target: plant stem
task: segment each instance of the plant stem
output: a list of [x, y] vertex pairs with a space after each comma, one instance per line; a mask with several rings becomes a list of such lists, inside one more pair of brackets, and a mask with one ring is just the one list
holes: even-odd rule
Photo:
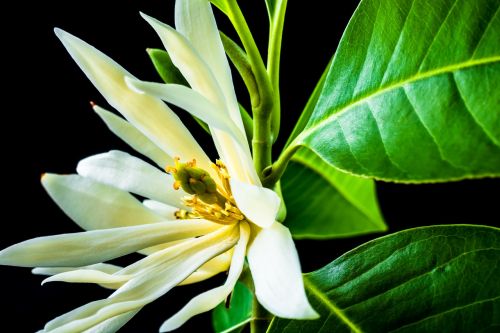
[[273, 142], [277, 139], [280, 127], [281, 109], [279, 84], [280, 62], [282, 38], [285, 14], [288, 0], [277, 1], [279, 7], [270, 8], [267, 2], [270, 21], [269, 39], [268, 50], [267, 68], [273, 89], [274, 93], [274, 99], [275, 103], [273, 108], [271, 128], [273, 136]]
[[279, 157], [277, 161], [263, 171], [263, 177], [262, 181], [264, 186], [269, 188], [273, 186], [277, 183], [285, 171], [288, 164], [290, 160], [300, 147], [300, 144], [292, 144], [285, 149]]
[[258, 174], [262, 179], [262, 171], [271, 164], [271, 150], [272, 146], [271, 121], [274, 99], [273, 89], [266, 69], [261, 56], [249, 28], [236, 0], [227, 0], [226, 12], [236, 31], [243, 45], [252, 69], [258, 89], [258, 98], [251, 97], [252, 102], [253, 122], [253, 138], [252, 142], [254, 165]]
[[250, 329], [251, 333], [266, 333], [269, 326], [272, 318], [271, 314], [265, 309], [261, 306], [256, 297], [254, 295], [253, 308], [253, 318], [250, 324]]

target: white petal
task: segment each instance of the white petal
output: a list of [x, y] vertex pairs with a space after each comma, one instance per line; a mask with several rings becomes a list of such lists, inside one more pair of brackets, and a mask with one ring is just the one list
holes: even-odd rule
[[208, 169], [210, 165], [209, 159], [180, 120], [162, 101], [147, 95], [138, 93], [129, 88], [125, 82], [125, 77], [134, 77], [110, 58], [95, 48], [76, 37], [56, 28], [55, 32], [70, 54], [87, 76], [106, 99], [108, 103], [117, 109], [130, 122], [153, 142], [170, 156], [177, 156], [184, 160], [195, 158], [202, 167]]
[[144, 206], [153, 211], [157, 214], [163, 217], [168, 220], [176, 220], [175, 213], [180, 210], [178, 209], [180, 208], [184, 208], [183, 205], [178, 204], [177, 207], [172, 206], [153, 200], [145, 200], [142, 202]]
[[269, 228], [274, 222], [279, 209], [280, 199], [274, 191], [266, 188], [241, 182], [231, 177], [230, 182], [232, 192], [237, 205], [241, 212], [253, 223], [263, 228]]
[[121, 314], [117, 316], [110, 318], [91, 328], [82, 332], [83, 333], [112, 333], [116, 332], [128, 322], [133, 316], [139, 312], [141, 308], [139, 309]]
[[195, 245], [184, 249], [174, 257], [159, 264], [145, 274], [141, 274], [124, 285], [108, 298], [90, 303], [72, 311], [53, 320], [46, 325], [45, 330], [57, 332], [79, 332], [93, 327], [113, 317], [123, 313], [136, 310], [153, 301], [167, 292], [183, 280], [206, 261], [234, 246], [239, 236], [238, 229], [233, 227], [223, 227], [218, 231], [199, 239]]
[[[32, 269], [32, 273], [36, 275], [48, 275], [52, 276], [59, 275], [57, 281], [66, 281], [59, 278], [62, 278], [60, 274], [82, 270], [99, 271], [97, 272], [108, 274], [113, 274], [123, 269], [123, 268], [115, 265], [102, 263], [97, 264], [79, 267], [37, 267]], [[102, 287], [110, 289], [116, 289], [123, 285], [123, 281], [119, 283], [111, 284], [100, 284]], [[82, 282], [80, 281], [67, 281], [65, 282]], [[42, 284], [49, 281], [43, 280]], [[57, 279], [53, 279], [54, 281]]]
[[175, 191], [173, 187], [174, 181], [172, 176], [141, 160], [126, 153], [119, 151], [110, 151], [110, 152], [92, 156], [80, 161], [77, 167], [77, 172], [83, 176], [111, 186], [171, 205], [178, 206], [181, 202], [182, 197], [186, 195], [182, 190]]
[[111, 284], [118, 283], [122, 283], [128, 281], [131, 277], [124, 275], [115, 275], [102, 272], [98, 270], [86, 269], [78, 269], [70, 271], [57, 274], [50, 277], [42, 281], [42, 285], [48, 282], [59, 282], [82, 283]]
[[32, 270], [32, 274], [39, 275], [54, 275], [79, 269], [87, 269], [98, 270], [105, 273], [112, 274], [122, 269], [122, 267], [110, 264], [100, 263], [81, 267], [37, 267]]
[[140, 153], [149, 158], [162, 168], [164, 168], [169, 165], [174, 165], [173, 158], [167, 154], [148, 138], [126, 120], [108, 111], [97, 105], [93, 105], [93, 109], [105, 123], [112, 132], [135, 150]]
[[103, 229], [126, 226], [154, 223], [165, 219], [145, 207], [129, 193], [123, 191], [78, 175], [63, 175], [45, 174], [42, 178], [42, 184], [50, 196], [56, 203], [73, 221], [86, 230]]
[[158, 98], [175, 105], [187, 111], [194, 116], [199, 118], [205, 122], [211, 127], [221, 130], [232, 136], [241, 144], [246, 144], [246, 138], [244, 134], [224, 112], [218, 108], [202, 95], [187, 87], [175, 84], [164, 84], [152, 82], [146, 82], [127, 78], [127, 83], [133, 88]]
[[217, 224], [204, 220], [193, 220], [171, 221], [135, 226], [90, 231], [84, 232], [43, 237], [36, 238], [19, 243], [0, 251], [0, 265], [30, 267], [45, 266], [49, 267], [66, 266], [83, 266], [106, 261], [155, 245], [192, 237], [203, 235], [220, 228]]
[[231, 118], [241, 131], [243, 131], [243, 126], [232, 81], [231, 72], [222, 43], [209, 0], [177, 0], [175, 6], [175, 17], [176, 29], [188, 39], [193, 47], [197, 50], [212, 72], [225, 98], [226, 105], [228, 109]]
[[224, 285], [205, 292], [195, 297], [178, 312], [162, 324], [159, 332], [165, 332], [174, 330], [178, 328], [195, 315], [208, 311], [214, 308], [226, 298], [232, 291], [242, 271], [245, 259], [245, 255], [250, 233], [250, 228], [246, 222], [240, 223], [240, 238], [237, 245], [235, 247], [228, 276]]
[[[226, 115], [230, 117], [227, 104], [216, 79], [207, 64], [184, 36], [169, 26], [153, 18], [141, 13], [144, 19], [155, 29], [172, 59], [173, 63], [177, 66], [189, 83], [192, 88], [203, 96], [219, 109], [224, 111]], [[260, 181], [254, 169], [250, 151], [246, 140], [236, 140], [232, 135], [228, 135], [225, 131], [221, 131], [216, 128], [210, 129], [219, 154], [222, 160], [227, 166], [231, 176], [248, 183], [260, 185]], [[239, 132], [244, 133], [241, 125]]]
[[254, 283], [256, 296], [260, 304], [273, 314], [282, 318], [299, 319], [314, 319], [320, 317], [310, 305], [305, 293], [298, 255], [290, 233], [288, 229], [280, 223], [276, 222], [272, 227], [260, 231], [250, 246], [248, 253], [248, 260]]
[[230, 176], [234, 179], [251, 184], [260, 185], [261, 184], [254, 167], [250, 152], [247, 145], [242, 145], [231, 136], [225, 132], [215, 129], [211, 130], [212, 136], [221, 160], [222, 160], [227, 167]]
[[229, 269], [234, 249], [230, 249], [230, 250], [214, 258], [207, 262], [185, 280], [178, 285], [185, 285], [199, 282], [205, 280]]
[[193, 89], [201, 94], [210, 101], [224, 113], [229, 116], [229, 114], [226, 108], [225, 99], [219, 87], [216, 79], [207, 64], [184, 36], [171, 27], [151, 17], [141, 13], [141, 15], [153, 28], [156, 31], [169, 54], [174, 64], [181, 72]]
[[[146, 274], [155, 267], [173, 258], [183, 251], [194, 246], [199, 242], [203, 241], [203, 237], [199, 238], [194, 238], [168, 243], [166, 247], [126, 267], [111, 273], [104, 272], [98, 269], [94, 269], [90, 266], [57, 274], [44, 280], [42, 284], [56, 281], [78, 283], [90, 283], [118, 285], [116, 289], [136, 276], [140, 274]], [[224, 231], [220, 230], [215, 232], [220, 233]]]

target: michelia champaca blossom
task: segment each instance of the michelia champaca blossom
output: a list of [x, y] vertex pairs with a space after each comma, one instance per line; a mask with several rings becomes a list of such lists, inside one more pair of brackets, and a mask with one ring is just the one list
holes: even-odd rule
[[[94, 109], [112, 131], [137, 151], [153, 161], [160, 169], [124, 152], [113, 151], [89, 157], [79, 162], [76, 175], [44, 174], [42, 183], [48, 193], [64, 212], [86, 231], [75, 233], [36, 238], [12, 246], [0, 252], [0, 264], [33, 267], [35, 274], [50, 275], [44, 282], [59, 281], [78, 283], [96, 283], [115, 290], [108, 298], [90, 303], [54, 319], [46, 324], [43, 332], [115, 332], [145, 305], [163, 295], [175, 286], [202, 281], [224, 271], [228, 271], [226, 282], [221, 286], [198, 295], [162, 325], [161, 331], [173, 331], [194, 315], [213, 309], [230, 294], [242, 271], [246, 256], [252, 274], [257, 299], [267, 310], [280, 317], [306, 319], [318, 317], [305, 295], [297, 253], [288, 229], [275, 220], [281, 199], [272, 191], [262, 187], [254, 168], [237, 103], [229, 67], [209, 2], [205, 0], [177, 0], [175, 13], [176, 29], [143, 15], [160, 37], [175, 64], [189, 83], [190, 88], [178, 85], [141, 82], [111, 59], [90, 45], [58, 28], [56, 34], [75, 61], [104, 97], [124, 118], [118, 116], [94, 104]], [[162, 100], [175, 105], [200, 118], [208, 124], [220, 158], [215, 164], [210, 160], [180, 120]], [[126, 267], [119, 267], [104, 262], [134, 252], [145, 254], [144, 258]], [[133, 194], [148, 198], [141, 202]]]

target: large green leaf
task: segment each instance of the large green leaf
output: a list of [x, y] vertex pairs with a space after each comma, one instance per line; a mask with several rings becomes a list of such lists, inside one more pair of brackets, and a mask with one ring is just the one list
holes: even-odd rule
[[288, 210], [285, 222], [295, 238], [332, 238], [345, 237], [375, 232], [381, 232], [387, 230], [379, 210], [376, 198], [375, 185], [373, 180], [357, 177], [338, 171], [309, 150], [303, 148], [294, 157], [281, 180], [283, 196]]
[[251, 321], [252, 317], [253, 294], [245, 284], [238, 281], [231, 295], [229, 306], [228, 308], [224, 302], [220, 304], [212, 311], [212, 319], [214, 330], [217, 333], [239, 332]]
[[316, 107], [304, 132], [296, 138], [294, 144], [307, 146], [335, 167], [355, 174], [393, 181], [410, 182], [440, 181], [500, 175], [500, 19], [499, 14], [500, 0], [365, 0], [360, 3], [343, 36]]
[[500, 229], [481, 226], [464, 225], [426, 227], [408, 230], [374, 240], [345, 254], [320, 270], [305, 275], [304, 280], [311, 304], [321, 315], [320, 319], [313, 321], [297, 321], [275, 318], [268, 332], [362, 332], [498, 332], [500, 325], [500, 285], [497, 280], [500, 275]]

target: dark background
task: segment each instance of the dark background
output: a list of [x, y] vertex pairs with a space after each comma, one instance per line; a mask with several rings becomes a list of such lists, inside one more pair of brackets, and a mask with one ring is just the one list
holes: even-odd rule
[[[80, 231], [52, 202], [39, 184], [39, 177], [44, 172], [72, 173], [79, 159], [112, 149], [131, 150], [110, 133], [89, 107], [90, 99], [106, 107], [105, 102], [69, 57], [51, 31], [55, 25], [82, 38], [106, 53], [141, 79], [158, 80], [145, 51], [145, 47], [162, 47], [155, 33], [137, 14], [140, 10], [173, 25], [173, 1], [163, 0], [131, 1], [115, 0], [30, 3], [20, 2], [2, 14], [16, 18], [18, 24], [2, 25], [3, 122], [2, 141], [3, 145], [2, 180], [4, 198], [0, 248], [37, 236]], [[283, 144], [315, 84], [333, 52], [358, 1], [349, 1], [332, 11], [314, 6], [304, 6], [302, 2], [290, 1], [283, 40], [281, 87], [283, 111], [283, 124], [278, 147]], [[383, 213], [392, 231], [423, 225], [461, 223], [500, 225], [497, 210], [500, 187], [500, 180], [473, 180], [454, 183], [416, 186], [378, 183], [378, 194]], [[29, 269], [0, 267], [2, 332], [32, 332], [42, 328], [46, 321], [90, 301], [107, 296], [110, 292], [95, 286], [54, 283], [40, 287], [41, 277], [31, 275]], [[177, 288], [139, 313], [121, 332], [156, 332], [162, 322], [199, 292], [223, 283], [224, 277], [219, 276], [197, 286]], [[345, 240], [296, 242], [306, 272], [317, 269], [348, 250], [376, 236], [365, 236]], [[266, 49], [267, 33], [267, 17], [263, 1], [239, 0], [263, 53]], [[188, 322], [179, 332], [210, 331], [210, 314], [203, 314]], [[232, 29], [223, 16], [217, 13], [219, 28], [234, 37]], [[246, 96], [239, 79], [235, 79], [240, 100], [248, 106]], [[196, 126], [189, 117], [184, 117], [190, 129]], [[207, 138], [203, 132], [194, 132], [199, 139]]]

